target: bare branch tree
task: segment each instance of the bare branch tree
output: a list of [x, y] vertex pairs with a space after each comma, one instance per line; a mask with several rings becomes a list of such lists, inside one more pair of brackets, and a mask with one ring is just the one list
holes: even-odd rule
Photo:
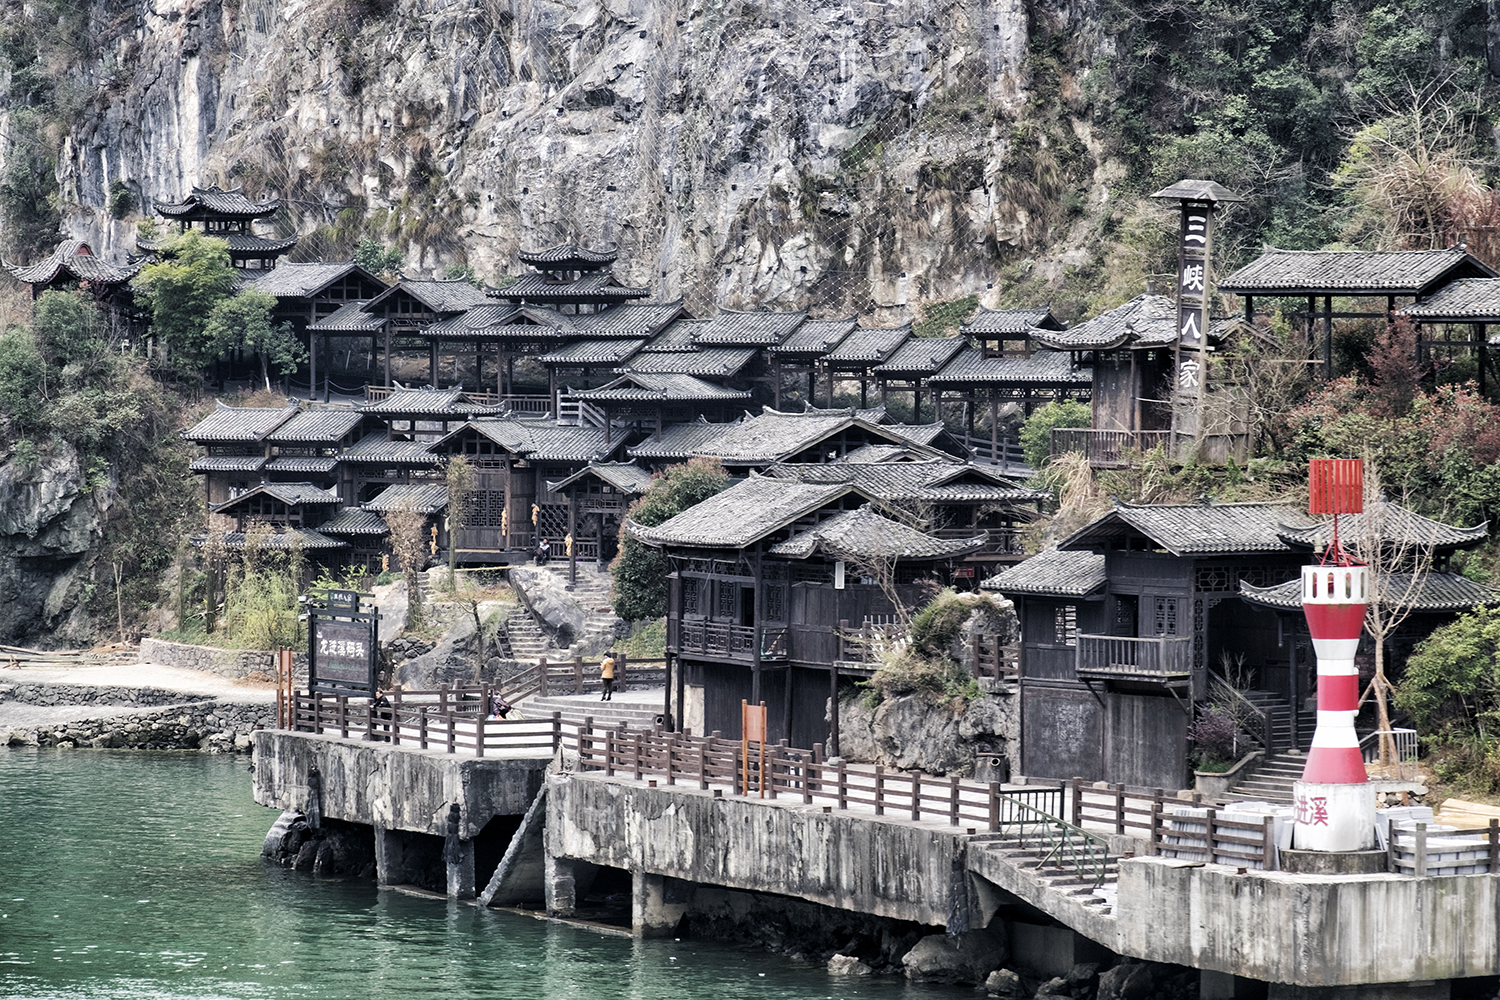
[[476, 475], [472, 464], [462, 455], [453, 455], [447, 461], [445, 468], [445, 478], [448, 494], [448, 586], [450, 593], [456, 589], [456, 560], [458, 532], [467, 524], [470, 506], [476, 490]]
[[421, 571], [428, 557], [426, 515], [416, 509], [413, 503], [408, 500], [383, 514], [390, 531], [390, 545], [408, 585], [408, 628], [420, 628], [424, 623], [424, 615], [419, 584]]

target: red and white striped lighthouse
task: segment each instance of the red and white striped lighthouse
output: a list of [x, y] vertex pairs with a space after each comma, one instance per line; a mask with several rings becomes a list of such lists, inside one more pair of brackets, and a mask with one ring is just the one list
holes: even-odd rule
[[1317, 660], [1317, 726], [1301, 780], [1293, 785], [1297, 811], [1294, 839], [1296, 848], [1326, 851], [1349, 851], [1367, 849], [1374, 843], [1374, 797], [1369, 787], [1354, 725], [1358, 709], [1358, 673], [1354, 661], [1370, 596], [1369, 568], [1354, 561], [1341, 548], [1338, 538], [1338, 516], [1362, 512], [1362, 464], [1361, 460], [1312, 460], [1309, 471], [1310, 513], [1334, 515], [1333, 540], [1319, 564], [1301, 567], [1301, 600]]

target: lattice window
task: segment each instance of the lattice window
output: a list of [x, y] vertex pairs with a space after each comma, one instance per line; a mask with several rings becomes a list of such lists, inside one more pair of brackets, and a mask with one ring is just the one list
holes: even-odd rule
[[792, 582], [813, 585], [825, 585], [832, 582], [832, 571], [826, 567], [810, 566], [794, 566], [791, 571]]
[[1077, 608], [1073, 605], [1063, 605], [1055, 608], [1054, 629], [1054, 641], [1057, 645], [1070, 646], [1076, 646], [1077, 640]]
[[1204, 601], [1200, 598], [1193, 601], [1193, 664], [1195, 669], [1202, 669], [1205, 664], [1205, 637], [1204, 632], [1206, 611]]
[[785, 621], [785, 591], [783, 585], [777, 583], [764, 585], [764, 616], [767, 620], [776, 621]]
[[715, 582], [717, 594], [717, 619], [734, 620], [738, 613], [739, 585], [721, 580]]
[[561, 551], [560, 540], [567, 534], [568, 518], [568, 507], [561, 505], [544, 504], [539, 507], [537, 525], [538, 537], [547, 536], [553, 543], [553, 552]]
[[1114, 629], [1113, 634], [1117, 636], [1131, 636], [1136, 633], [1138, 608], [1135, 600], [1116, 597], [1114, 603]]
[[1178, 636], [1178, 599], [1174, 597], [1155, 597], [1154, 601], [1153, 614], [1153, 634], [1159, 636]]
[[1203, 566], [1198, 568], [1195, 574], [1195, 589], [1201, 593], [1238, 593], [1240, 583], [1244, 582], [1259, 587], [1272, 586], [1297, 577], [1298, 573], [1294, 567], [1260, 564], [1244, 564], [1235, 566]]
[[477, 490], [470, 501], [466, 522], [468, 527], [500, 527], [505, 506], [505, 490]]
[[701, 580], [694, 578], [684, 578], [680, 580], [681, 592], [682, 614], [688, 616], [700, 616], [700, 603], [699, 599], [701, 584]]
[[687, 569], [696, 573], [712, 573], [712, 561], [706, 559], [694, 558], [687, 561]]

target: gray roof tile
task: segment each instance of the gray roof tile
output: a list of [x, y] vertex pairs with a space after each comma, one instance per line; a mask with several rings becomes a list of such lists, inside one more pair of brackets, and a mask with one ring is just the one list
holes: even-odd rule
[[636, 373], [631, 372], [623, 375], [600, 388], [573, 392], [572, 396], [577, 399], [595, 402], [659, 401], [664, 402], [707, 402], [748, 400], [751, 393], [713, 384], [686, 374]]
[[[328, 537], [317, 530], [305, 529], [284, 529], [261, 535], [258, 544], [268, 549], [280, 551], [289, 551], [296, 547], [304, 551], [315, 551], [348, 548], [348, 543]], [[223, 537], [225, 547], [231, 550], [243, 549], [246, 544], [246, 534], [238, 532], [226, 532]], [[195, 544], [202, 544], [201, 538], [195, 538]]]
[[562, 480], [549, 483], [549, 487], [554, 493], [580, 480], [591, 477], [597, 478], [623, 493], [630, 495], [640, 495], [649, 488], [652, 478], [650, 471], [632, 463], [592, 463]]
[[384, 432], [376, 431], [367, 435], [339, 456], [341, 461], [360, 464], [377, 464], [431, 466], [439, 464], [441, 458], [432, 452], [428, 444], [414, 441], [388, 441]]
[[1085, 597], [1101, 590], [1107, 582], [1104, 554], [1087, 551], [1074, 551], [1049, 548], [983, 581], [980, 588], [1010, 594], [1069, 597]]
[[771, 352], [778, 355], [803, 354], [822, 356], [834, 348], [857, 328], [857, 320], [851, 317], [841, 319], [807, 320], [782, 342], [770, 348]]
[[264, 482], [216, 506], [215, 512], [227, 512], [253, 498], [262, 495], [269, 496], [289, 506], [300, 506], [305, 505], [320, 506], [341, 504], [341, 498], [335, 493], [309, 483], [272, 483]]
[[731, 346], [768, 347], [782, 343], [806, 318], [806, 311], [787, 313], [722, 310], [696, 333], [696, 343], [707, 346]]
[[804, 516], [834, 501], [849, 491], [845, 485], [813, 485], [753, 475], [692, 507], [656, 527], [648, 528], [627, 520], [626, 531], [652, 545], [676, 545], [739, 549], [790, 525]]
[[272, 269], [256, 275], [245, 282], [246, 286], [279, 298], [311, 297], [330, 284], [354, 272], [381, 288], [388, 287], [378, 278], [351, 261], [340, 263], [283, 263]]
[[878, 364], [890, 358], [895, 352], [911, 335], [911, 325], [894, 328], [877, 328], [859, 327], [842, 340], [837, 346], [824, 357], [830, 364]]
[[487, 301], [485, 293], [465, 280], [402, 279], [398, 284], [370, 301], [376, 303], [398, 293], [406, 293], [435, 313], [443, 314], [463, 312], [477, 306], [485, 305]]
[[214, 214], [251, 218], [258, 218], [272, 214], [279, 208], [280, 200], [275, 198], [262, 202], [252, 202], [243, 193], [241, 188], [225, 190], [216, 186], [201, 188], [194, 186], [185, 200], [179, 203], [155, 202], [155, 208], [158, 213], [171, 217], [191, 216], [196, 217], [205, 212]]
[[[1386, 591], [1396, 599], [1398, 608], [1430, 613], [1468, 611], [1478, 606], [1500, 603], [1500, 591], [1477, 583], [1458, 574], [1433, 572], [1419, 581], [1413, 591], [1411, 574], [1397, 573], [1391, 575]], [[1256, 587], [1241, 580], [1240, 593], [1242, 598], [1252, 603], [1281, 610], [1301, 611], [1301, 578], [1269, 587]]]
[[363, 404], [359, 409], [361, 413], [378, 416], [402, 418], [426, 416], [436, 419], [458, 419], [474, 415], [485, 415], [500, 412], [503, 408], [496, 405], [475, 403], [460, 389], [447, 389], [415, 388], [411, 389], [396, 389], [386, 398]]
[[267, 440], [276, 443], [314, 443], [329, 444], [336, 443], [360, 425], [365, 415], [359, 411], [340, 409], [317, 409], [303, 411], [268, 435]]
[[564, 303], [582, 301], [616, 300], [621, 301], [644, 298], [650, 294], [649, 289], [616, 285], [610, 270], [584, 274], [576, 280], [565, 282], [552, 281], [541, 274], [524, 275], [509, 285], [488, 293], [491, 297], [515, 301]]
[[645, 339], [621, 339], [615, 338], [576, 341], [535, 359], [543, 365], [572, 366], [614, 366], [634, 355], [645, 343]]
[[772, 546], [767, 551], [772, 555], [800, 559], [820, 554], [837, 559], [875, 558], [917, 560], [950, 558], [978, 550], [987, 543], [987, 535], [983, 532], [970, 539], [939, 539], [876, 513], [867, 505], [856, 510], [836, 513], [814, 526]]
[[1060, 329], [1061, 325], [1052, 315], [1048, 307], [1036, 309], [1006, 309], [994, 310], [981, 307], [969, 322], [960, 327], [961, 334], [974, 336], [981, 339], [993, 339], [1001, 337], [1015, 338], [1029, 333], [1033, 328]]
[[674, 352], [643, 352], [631, 358], [624, 370], [637, 373], [676, 374], [724, 378], [732, 376], [739, 372], [760, 353], [754, 348], [705, 347], [697, 350]]
[[264, 466], [267, 472], [286, 474], [327, 474], [337, 468], [340, 458], [333, 456], [318, 457], [302, 456], [286, 456], [273, 458]]
[[677, 352], [695, 349], [695, 337], [702, 331], [708, 328], [711, 321], [687, 318], [677, 320], [653, 337], [644, 349], [645, 352]]
[[1456, 280], [1436, 290], [1422, 301], [1402, 308], [1399, 312], [1414, 319], [1433, 321], [1481, 321], [1500, 322], [1500, 279], [1486, 278], [1465, 278]]
[[1178, 338], [1176, 302], [1165, 296], [1143, 294], [1122, 305], [1064, 331], [1035, 331], [1032, 336], [1035, 341], [1059, 351], [1108, 350], [1124, 345], [1134, 348], [1160, 347], [1174, 345]]
[[968, 344], [964, 337], [923, 338], [915, 337], [908, 340], [883, 363], [874, 368], [875, 375], [887, 378], [923, 377], [934, 374], [950, 362]]
[[60, 244], [50, 256], [39, 262], [28, 266], [17, 265], [6, 262], [4, 266], [18, 281], [31, 284], [48, 284], [64, 272], [76, 279], [104, 284], [118, 284], [130, 280], [144, 266], [145, 261], [124, 265], [115, 265], [94, 254], [86, 242], [69, 239]]
[[620, 447], [623, 436], [606, 445], [606, 433], [602, 428], [561, 426], [551, 421], [508, 417], [473, 420], [438, 442], [438, 447], [472, 429], [517, 456], [542, 461], [588, 462], [605, 459]]
[[1260, 503], [1232, 503], [1228, 504], [1155, 505], [1117, 504], [1113, 510], [1060, 542], [1058, 547], [1066, 549], [1087, 548], [1104, 543], [1108, 540], [1134, 534], [1142, 535], [1174, 555], [1260, 552], [1289, 553], [1295, 550], [1282, 536], [1286, 528], [1311, 525], [1312, 519], [1295, 507], [1284, 504]]
[[[1371, 531], [1369, 519], [1374, 518], [1373, 529], [1381, 539], [1391, 543], [1428, 547], [1441, 551], [1475, 546], [1483, 543], [1488, 537], [1487, 521], [1466, 529], [1429, 519], [1397, 504], [1382, 499], [1365, 503], [1365, 513], [1338, 515], [1339, 533], [1345, 545]], [[1285, 527], [1280, 533], [1281, 538], [1295, 546], [1314, 547], [1328, 544], [1332, 539], [1333, 527], [1332, 518], [1309, 524], [1310, 517], [1301, 517], [1297, 524]]]
[[191, 463], [190, 470], [196, 473], [219, 472], [258, 472], [268, 463], [267, 457], [258, 456], [207, 456], [198, 458]]
[[448, 503], [448, 491], [446, 485], [435, 483], [393, 484], [362, 505], [364, 510], [383, 513], [409, 506], [420, 513], [433, 514], [445, 509]]
[[594, 313], [588, 313], [568, 317], [576, 329], [587, 332], [597, 337], [654, 337], [684, 313], [682, 299], [669, 302], [630, 302], [618, 304]]
[[365, 311], [364, 307], [370, 300], [358, 300], [343, 304], [327, 317], [309, 325], [309, 329], [318, 332], [343, 333], [370, 333], [378, 330], [386, 323], [382, 317]]
[[575, 243], [566, 243], [544, 249], [519, 251], [518, 256], [523, 263], [544, 269], [558, 269], [585, 270], [614, 263], [618, 255], [617, 247], [612, 243], [597, 249], [589, 249]]
[[218, 401], [214, 412], [181, 434], [184, 439], [204, 444], [237, 442], [256, 443], [263, 441], [270, 433], [300, 413], [295, 401], [282, 408], [232, 407]]
[[319, 530], [328, 535], [367, 536], [383, 536], [389, 534], [389, 528], [378, 512], [359, 508], [346, 508], [333, 518], [320, 526]]
[[1032, 502], [1050, 498], [1050, 493], [1031, 489], [980, 466], [929, 460], [917, 462], [900, 462], [878, 465], [860, 463], [780, 464], [769, 469], [768, 475], [819, 484], [847, 483], [871, 499], [896, 503], [908, 501], [971, 502]]
[[627, 453], [634, 458], [650, 460], [683, 460], [703, 454], [716, 439], [737, 424], [733, 423], [710, 423], [703, 420], [666, 426], [659, 438], [650, 438], [626, 449]]
[[1416, 251], [1297, 251], [1267, 248], [1259, 258], [1217, 282], [1219, 291], [1246, 294], [1294, 295], [1309, 294], [1376, 294], [1417, 295], [1444, 279], [1500, 276], [1476, 258], [1459, 249]]
[[1092, 368], [1087, 366], [1073, 367], [1069, 353], [1057, 351], [1039, 351], [1027, 358], [984, 357], [979, 348], [966, 348], [939, 372], [928, 379], [932, 386], [1034, 385], [1069, 388], [1090, 386], [1092, 382]]

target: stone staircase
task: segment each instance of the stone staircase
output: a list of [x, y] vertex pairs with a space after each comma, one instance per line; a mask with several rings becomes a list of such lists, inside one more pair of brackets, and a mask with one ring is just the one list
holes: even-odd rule
[[623, 723], [633, 730], [650, 729], [662, 710], [662, 696], [658, 691], [651, 693], [649, 698], [627, 698], [618, 692], [611, 701], [601, 703], [599, 694], [534, 696], [523, 701], [518, 707], [526, 718], [543, 718], [559, 712], [565, 722], [582, 724], [586, 718], [592, 718], [595, 728], [604, 729]]
[[524, 662], [535, 662], [543, 655], [555, 658], [560, 654], [552, 647], [549, 638], [527, 609], [523, 606], [513, 611], [506, 620], [503, 628], [504, 638], [503, 645], [509, 649], [511, 659]]
[[1301, 778], [1306, 759], [1305, 753], [1283, 750], [1266, 756], [1255, 772], [1240, 782], [1226, 798], [1233, 801], [1263, 801], [1282, 804], [1293, 803], [1292, 783]]

